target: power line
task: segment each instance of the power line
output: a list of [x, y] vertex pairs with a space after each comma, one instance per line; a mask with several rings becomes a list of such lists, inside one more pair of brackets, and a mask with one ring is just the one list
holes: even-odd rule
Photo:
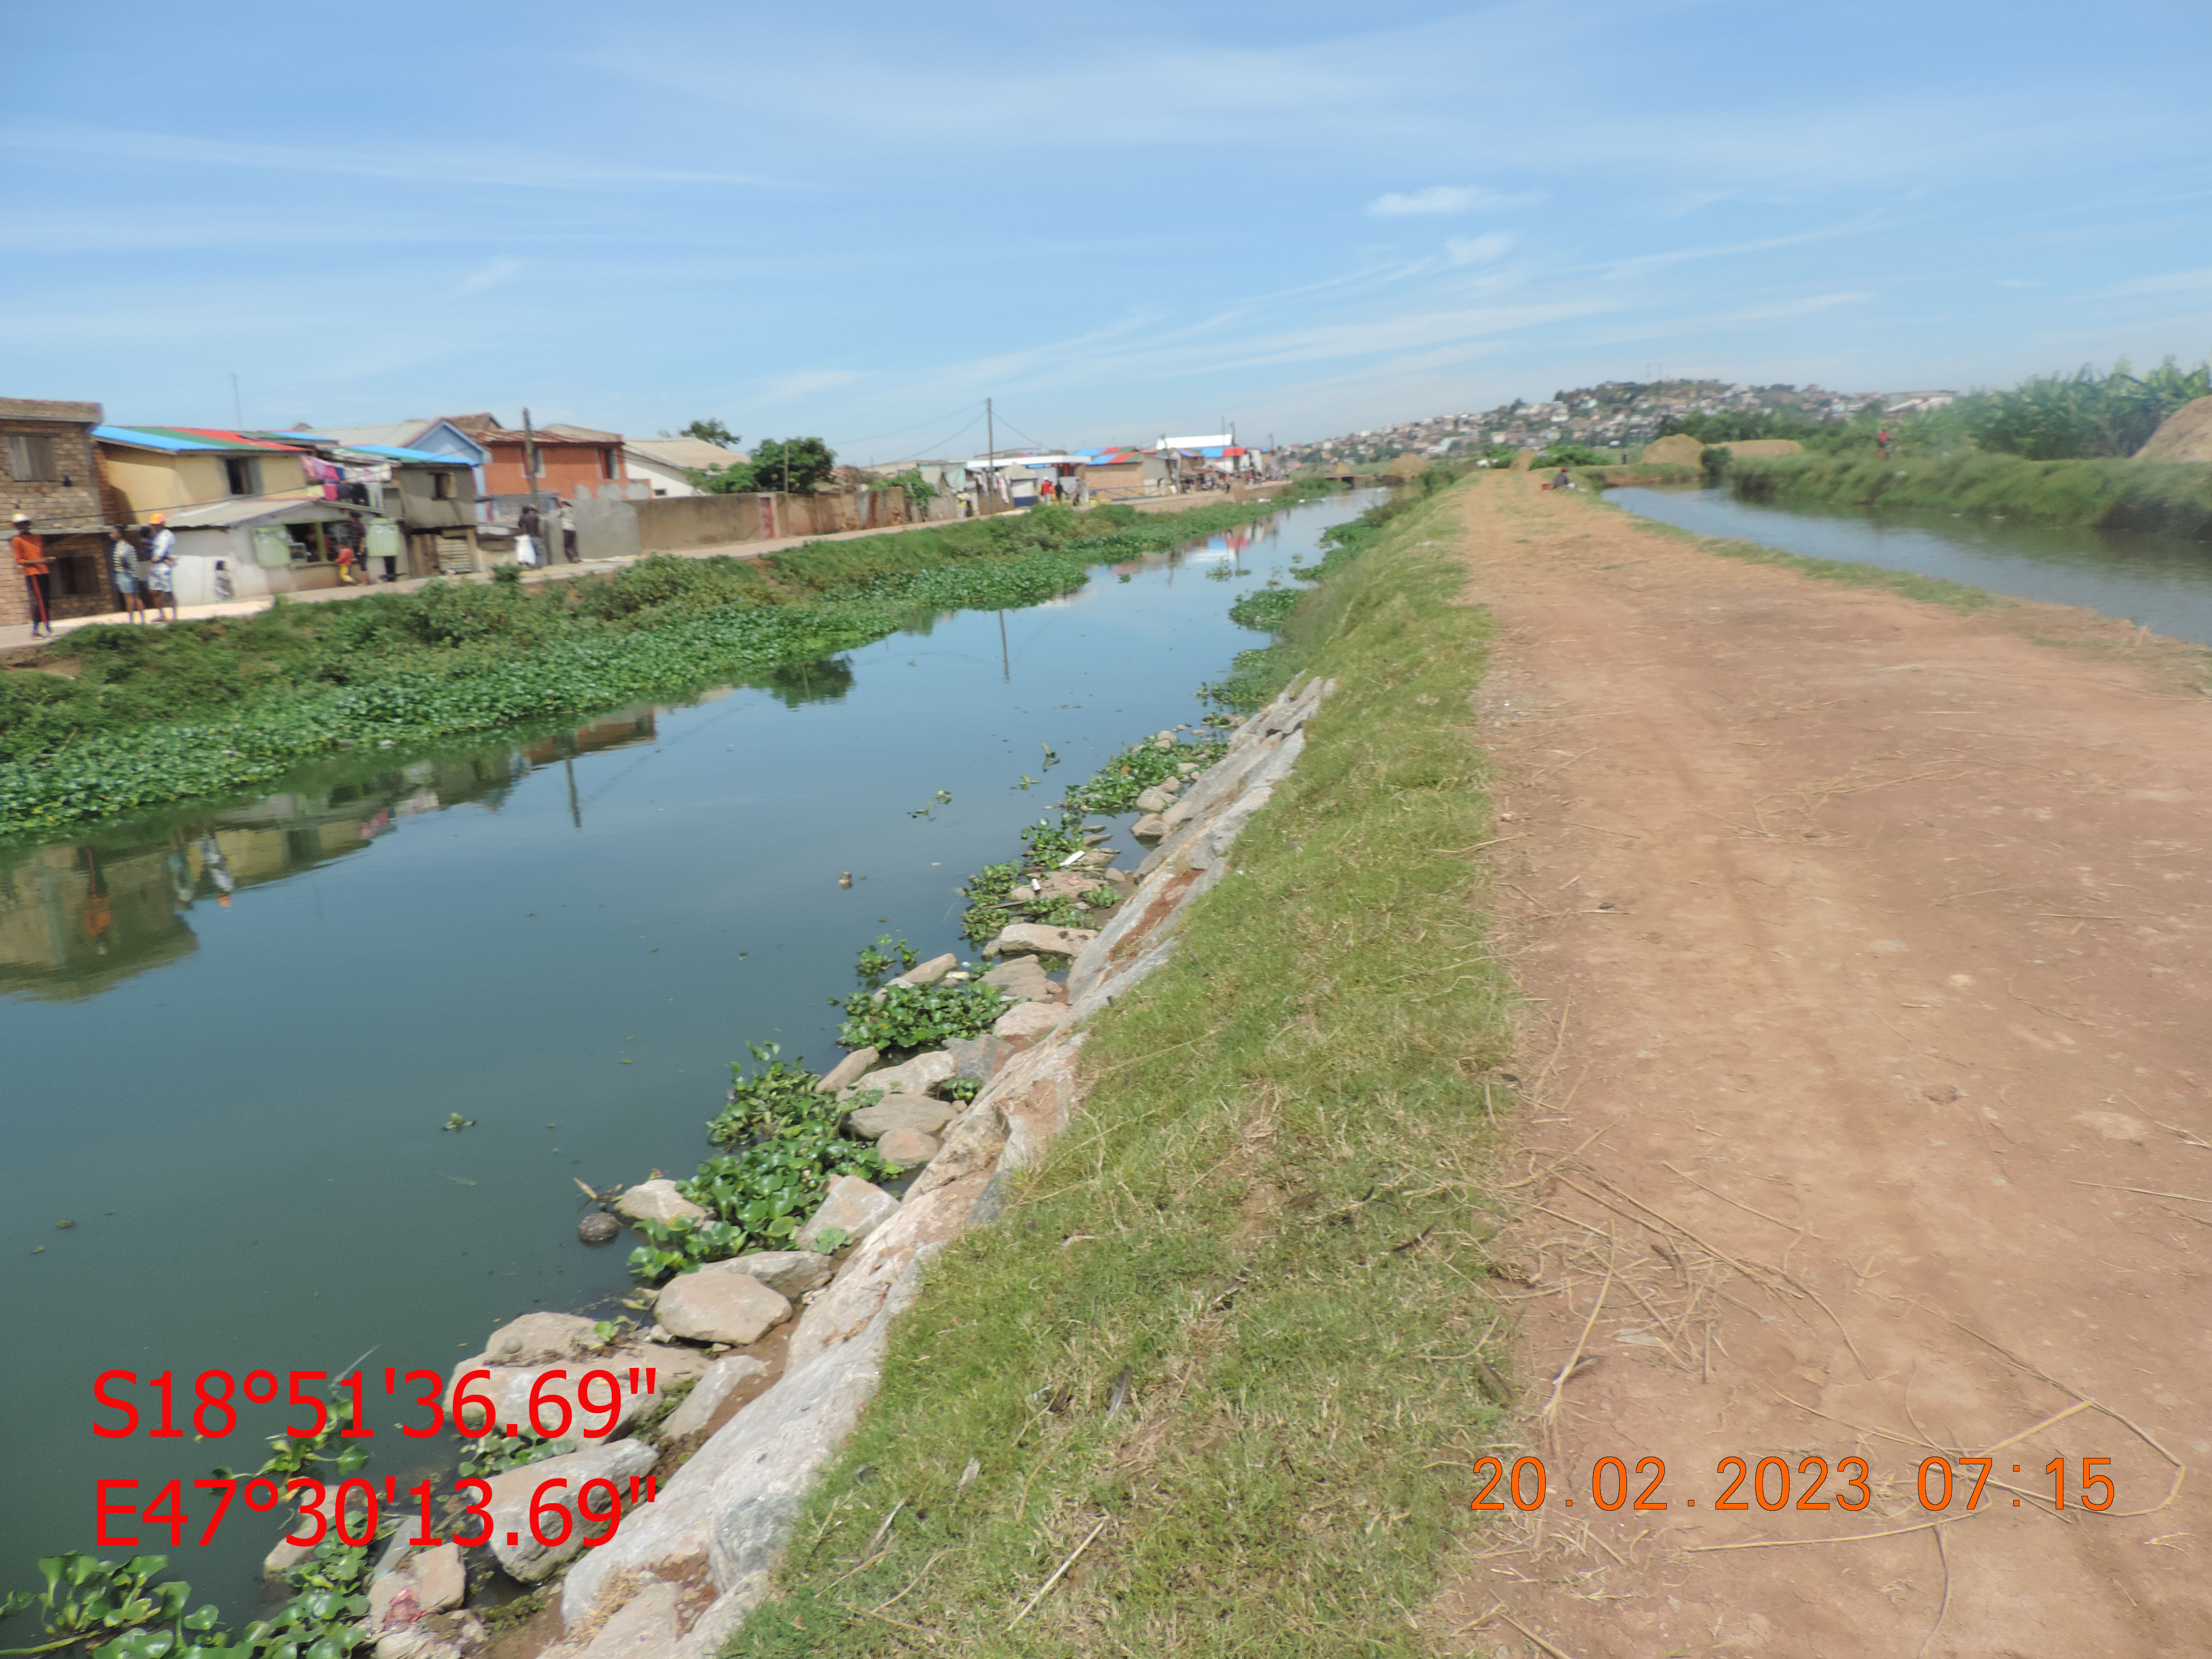
[[933, 426], [942, 420], [969, 409], [976, 409], [980, 419], [980, 400], [976, 404], [963, 405], [957, 409], [911, 425], [907, 428], [896, 429], [854, 440], [842, 441], [840, 447], [847, 450], [927, 427]]
[[882, 465], [896, 465], [899, 459], [914, 460], [939, 458], [931, 451], [940, 451], [954, 439], [957, 438], [984, 418], [980, 411], [963, 427], [907, 457], [900, 458]]
[[1018, 428], [1015, 428], [1009, 422], [1009, 430], [1017, 435], [1022, 437], [1036, 449], [1041, 451], [1051, 451], [1053, 447], [1046, 445], [1030, 436]]

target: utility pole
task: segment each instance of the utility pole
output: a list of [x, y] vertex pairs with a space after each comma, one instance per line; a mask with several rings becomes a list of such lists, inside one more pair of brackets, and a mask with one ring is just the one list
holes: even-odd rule
[[533, 499], [538, 491], [538, 459], [531, 414], [526, 407], [522, 410], [525, 437], [524, 455], [526, 491]]
[[234, 371], [230, 375], [234, 397], [234, 430], [243, 430], [242, 400], [240, 390], [240, 380], [237, 374]]
[[994, 399], [987, 397], [987, 487], [994, 493], [996, 477]]

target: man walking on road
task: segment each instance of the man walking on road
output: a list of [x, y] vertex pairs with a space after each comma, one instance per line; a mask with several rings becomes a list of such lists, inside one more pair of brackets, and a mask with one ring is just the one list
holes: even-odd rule
[[42, 538], [33, 531], [30, 515], [19, 512], [14, 515], [11, 551], [26, 584], [33, 639], [42, 631], [50, 638], [53, 634], [51, 614], [51, 571]]
[[574, 563], [580, 562], [576, 522], [571, 503], [566, 498], [556, 501], [558, 528], [561, 533], [563, 556], [566, 562]]
[[145, 545], [143, 568], [147, 590], [165, 622], [179, 620], [174, 587], [175, 565], [175, 535], [167, 526], [165, 514], [155, 514], [149, 520], [151, 531]]

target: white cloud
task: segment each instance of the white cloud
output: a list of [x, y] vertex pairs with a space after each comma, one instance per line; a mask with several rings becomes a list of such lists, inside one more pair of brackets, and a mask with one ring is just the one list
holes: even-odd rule
[[481, 292], [501, 284], [521, 269], [521, 262], [502, 256], [491, 259], [470, 274], [459, 287], [456, 294], [463, 295]]
[[1387, 192], [1369, 204], [1367, 212], [1382, 216], [1435, 216], [1455, 215], [1483, 209], [1499, 209], [1532, 205], [1542, 200], [1541, 193], [1509, 194], [1479, 186], [1435, 185], [1413, 192]]
[[1514, 245], [1514, 237], [1504, 233], [1494, 233], [1477, 237], [1448, 239], [1445, 245], [1449, 263], [1455, 266], [1491, 261], [1503, 256]]

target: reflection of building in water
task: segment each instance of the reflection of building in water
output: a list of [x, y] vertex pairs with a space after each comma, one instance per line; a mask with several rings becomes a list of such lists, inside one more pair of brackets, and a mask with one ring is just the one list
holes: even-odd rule
[[208, 899], [227, 907], [234, 893], [294, 875], [363, 848], [410, 816], [468, 803], [496, 811], [533, 765], [652, 738], [655, 711], [641, 705], [519, 751], [503, 749], [450, 753], [362, 776], [331, 768], [331, 777], [170, 826], [137, 839], [44, 847], [0, 866], [0, 992], [68, 1000], [94, 996], [139, 971], [194, 953], [198, 942], [185, 913]]
[[651, 741], [657, 735], [657, 708], [652, 704], [637, 704], [604, 716], [590, 724], [550, 736], [524, 747], [520, 752], [532, 765], [545, 765], [585, 754], [625, 747], [634, 744]]
[[146, 967], [191, 954], [198, 945], [178, 909], [167, 861], [160, 850], [131, 854], [66, 845], [42, 848], [0, 872], [0, 989], [64, 999], [90, 995]]

